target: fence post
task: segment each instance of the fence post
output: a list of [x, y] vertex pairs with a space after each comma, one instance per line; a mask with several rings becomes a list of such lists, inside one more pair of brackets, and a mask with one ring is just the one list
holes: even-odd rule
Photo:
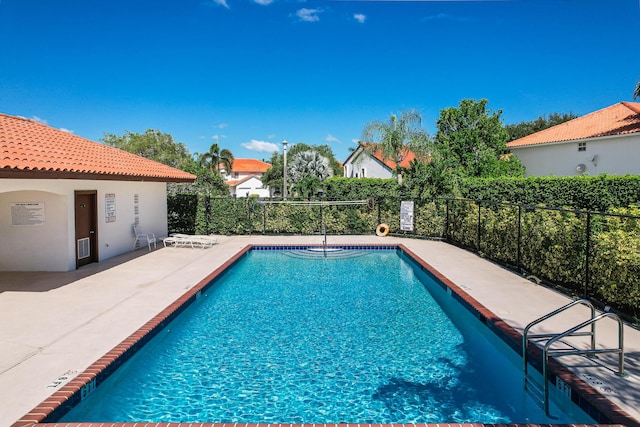
[[[211, 225], [210, 227], [211, 219], [211, 198], [208, 194], [204, 196], [205, 208], [205, 213], [204, 215], [206, 224], [205, 227], [206, 234], [210, 234], [211, 232]], [[197, 224], [196, 227], [197, 229]]]
[[521, 263], [521, 221], [522, 205], [518, 204], [517, 235], [517, 255], [516, 266], [519, 272], [522, 272]]
[[445, 240], [449, 241], [449, 198], [445, 198], [445, 229], [444, 234]]
[[263, 233], [261, 234], [265, 235], [266, 233], [266, 215], [267, 203], [264, 203], [263, 206]]
[[586, 225], [585, 248], [586, 251], [585, 256], [585, 274], [584, 293], [584, 297], [588, 299], [588, 291], [590, 279], [590, 251], [591, 243], [590, 245], [591, 227], [591, 212], [587, 211]]
[[480, 243], [481, 235], [481, 201], [476, 201], [476, 202], [478, 206], [477, 225], [477, 249], [479, 253], [481, 249], [481, 241]]

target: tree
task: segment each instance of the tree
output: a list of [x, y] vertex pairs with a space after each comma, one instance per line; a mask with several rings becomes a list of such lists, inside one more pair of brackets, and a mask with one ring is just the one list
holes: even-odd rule
[[121, 136], [105, 133], [102, 141], [107, 145], [112, 146], [167, 165], [177, 168], [182, 168], [183, 165], [190, 160], [190, 155], [185, 145], [174, 141], [173, 137], [169, 134], [164, 134], [157, 130], [148, 129], [144, 134], [134, 133], [127, 131]]
[[434, 153], [428, 162], [421, 162], [411, 161], [410, 166], [406, 172], [403, 182], [404, 186], [412, 196], [419, 199], [428, 198], [432, 198], [455, 195], [454, 194], [458, 188], [459, 181], [461, 177], [456, 174], [449, 161], [441, 157], [438, 153]]
[[194, 174], [197, 178], [194, 184], [185, 184], [169, 183], [167, 187], [169, 194], [184, 193], [196, 193], [212, 195], [228, 195], [228, 189], [220, 174], [200, 164], [194, 160], [184, 144], [176, 142], [170, 134], [164, 134], [157, 130], [148, 129], [144, 134], [133, 133], [126, 130], [123, 136], [105, 133], [102, 141], [106, 144], [185, 171]]
[[579, 117], [571, 112], [562, 114], [558, 113], [552, 113], [547, 117], [543, 115], [532, 121], [521, 122], [517, 124], [504, 125], [509, 135], [509, 141], [515, 140], [540, 131], [545, 129]]
[[197, 178], [194, 184], [169, 184], [168, 191], [170, 194], [183, 193], [193, 193], [217, 196], [224, 196], [229, 194], [229, 190], [222, 177], [218, 172], [207, 167], [192, 159], [184, 163], [182, 169], [197, 176]]
[[261, 180], [264, 186], [269, 187], [272, 191], [275, 189], [282, 189], [283, 185], [283, 155], [277, 152], [273, 152], [271, 158], [268, 162], [272, 166], [262, 175]]
[[417, 110], [412, 109], [410, 110], [401, 111], [399, 116], [392, 114], [387, 122], [375, 120], [366, 124], [362, 132], [361, 140], [364, 144], [365, 150], [371, 154], [380, 153], [383, 159], [395, 162], [396, 166], [395, 172], [397, 175], [401, 174], [401, 168], [400, 164], [406, 157], [410, 150], [417, 154], [428, 153], [429, 137], [426, 131], [421, 127], [422, 121], [421, 115]]
[[313, 195], [316, 194], [321, 185], [323, 181], [315, 175], [308, 175], [299, 181], [293, 186], [293, 190], [301, 196], [310, 200]]
[[[342, 176], [342, 166], [336, 159], [331, 149], [328, 145], [310, 146], [304, 143], [298, 143], [290, 146], [287, 156], [287, 169], [289, 172], [291, 163], [298, 153], [311, 150], [328, 159], [329, 164], [329, 168], [332, 172], [331, 176]], [[284, 157], [282, 153], [274, 152], [270, 160], [271, 168], [264, 173], [261, 180], [265, 186], [274, 189], [283, 187], [284, 163]], [[288, 172], [288, 185], [294, 184], [290, 180]]]
[[634, 100], [638, 98], [640, 98], [640, 81], [638, 81], [635, 88], [633, 96]]
[[306, 178], [310, 176], [316, 177], [318, 180], [323, 181], [334, 175], [329, 165], [329, 159], [322, 155], [316, 150], [311, 149], [296, 153], [291, 157], [291, 161], [287, 167], [287, 177], [290, 184], [294, 185]]
[[196, 155], [200, 164], [206, 167], [210, 170], [220, 171], [220, 166], [222, 166], [228, 174], [231, 172], [234, 159], [234, 157], [231, 151], [227, 149], [220, 150], [218, 143], [213, 143], [208, 152]]
[[436, 154], [452, 168], [452, 172], [462, 177], [490, 177], [506, 175], [515, 176], [523, 176], [524, 168], [516, 157], [508, 154], [506, 145], [508, 134], [500, 120], [501, 111], [494, 112], [487, 109], [487, 99], [475, 100], [466, 99], [459, 102], [459, 108], [453, 107], [441, 110], [439, 118], [436, 123], [438, 131], [435, 137], [433, 149]]

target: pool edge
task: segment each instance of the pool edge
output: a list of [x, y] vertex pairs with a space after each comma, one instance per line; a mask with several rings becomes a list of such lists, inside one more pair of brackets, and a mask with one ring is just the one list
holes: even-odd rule
[[[241, 249], [154, 317], [66, 384], [14, 423], [11, 427], [44, 426], [66, 426], [71, 427], [106, 426], [119, 427], [148, 426], [184, 427], [188, 426], [217, 427], [269, 427], [267, 423], [156, 423], [65, 423], [46, 421], [58, 418], [81, 400], [83, 394], [88, 394], [155, 335], [169, 322], [189, 306], [219, 275], [253, 249], [277, 248], [282, 249], [298, 249], [306, 247], [322, 247], [322, 245], [306, 244], [282, 245], [250, 244]], [[402, 244], [350, 244], [348, 245], [326, 245], [330, 247], [344, 247], [362, 249], [393, 249], [400, 250], [425, 271], [439, 280], [468, 311], [477, 317], [502, 340], [519, 354], [521, 353], [520, 343], [522, 337], [520, 333], [408, 248]], [[555, 361], [551, 360], [549, 374], [552, 379], [560, 378], [572, 388], [572, 401], [594, 419], [607, 425], [623, 425], [640, 427], [640, 423], [577, 376]], [[383, 426], [375, 424], [276, 424], [280, 426]], [[436, 424], [408, 424], [414, 426], [481, 426], [489, 424], [476, 424], [440, 423]], [[541, 365], [541, 350], [532, 344], [529, 350], [536, 361]], [[407, 424], [384, 424], [384, 426], [403, 426]]]

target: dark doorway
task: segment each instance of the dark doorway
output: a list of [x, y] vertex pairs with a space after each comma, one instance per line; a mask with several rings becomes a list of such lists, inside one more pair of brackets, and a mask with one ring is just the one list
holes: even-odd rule
[[97, 244], [97, 191], [75, 191], [75, 229], [76, 251], [76, 268], [98, 261]]

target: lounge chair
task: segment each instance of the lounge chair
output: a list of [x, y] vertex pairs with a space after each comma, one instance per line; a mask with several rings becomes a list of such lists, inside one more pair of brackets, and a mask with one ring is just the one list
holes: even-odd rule
[[154, 249], [157, 248], [156, 243], [156, 238], [154, 233], [143, 233], [138, 225], [134, 223], [133, 225], [133, 229], [135, 236], [135, 240], [133, 246], [133, 250], [135, 250], [139, 242], [146, 240], [150, 252], [151, 250], [151, 242], [154, 246]]
[[182, 247], [189, 246], [192, 248], [209, 248], [217, 243], [217, 238], [213, 236], [201, 235], [191, 235], [175, 233], [168, 237], [163, 239], [163, 243], [165, 247], [169, 246], [178, 247]]

